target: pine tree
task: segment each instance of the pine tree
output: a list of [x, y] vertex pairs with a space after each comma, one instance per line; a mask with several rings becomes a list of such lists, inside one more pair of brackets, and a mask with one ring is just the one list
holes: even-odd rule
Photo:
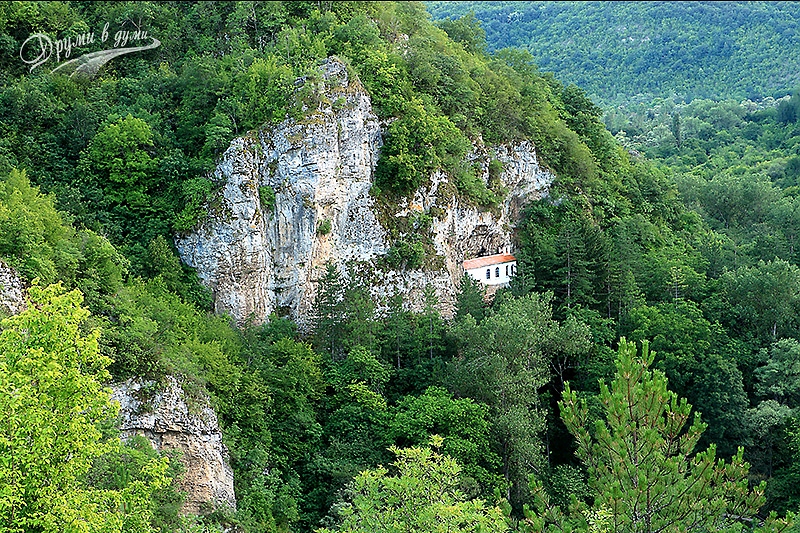
[[434, 288], [432, 285], [426, 285], [423, 292], [424, 298], [424, 308], [421, 317], [421, 325], [423, 330], [424, 346], [430, 359], [433, 360], [435, 351], [439, 351], [441, 347], [437, 341], [441, 341], [442, 335], [443, 325], [436, 306], [438, 305], [439, 301]]
[[356, 280], [352, 278], [345, 288], [339, 315], [343, 327], [342, 344], [346, 352], [357, 346], [362, 346], [371, 351], [376, 351], [378, 342], [377, 337], [377, 323], [375, 319], [375, 307], [372, 298], [367, 289]]
[[338, 269], [330, 262], [326, 267], [326, 272], [318, 281], [314, 310], [314, 322], [313, 326], [316, 346], [329, 352], [332, 358], [336, 359], [342, 352], [344, 287], [339, 275]]
[[[706, 427], [696, 412], [690, 425], [691, 404], [667, 389], [667, 379], [661, 372], [650, 370], [654, 357], [646, 341], [642, 343], [641, 356], [637, 356], [636, 345], [621, 338], [616, 375], [610, 387], [601, 385], [600, 399], [606, 419], [596, 421], [594, 433], [589, 431], [589, 412], [585, 401], [578, 401], [578, 395], [567, 385], [560, 406], [564, 422], [577, 441], [577, 454], [588, 467], [591, 486], [596, 492], [593, 512], [610, 511], [607, 530], [616, 533], [648, 533], [702, 531], [719, 531], [737, 527], [740, 522], [750, 520], [764, 502], [765, 482], [751, 490], [748, 486], [748, 464], [742, 460], [742, 447], [729, 463], [716, 459], [715, 445], [693, 456], [694, 449]], [[785, 522], [771, 521], [770, 525], [778, 530], [786, 526]]]
[[459, 287], [459, 291], [456, 297], [457, 301], [456, 306], [456, 319], [462, 319], [467, 315], [471, 315], [477, 323], [481, 322], [485, 316], [484, 301], [484, 291], [479, 282], [465, 273], [462, 279]]
[[384, 350], [389, 359], [394, 359], [396, 362], [396, 366], [399, 370], [401, 367], [402, 356], [405, 352], [405, 348], [411, 335], [411, 327], [409, 323], [408, 313], [403, 308], [403, 303], [402, 294], [398, 293], [389, 298], [387, 314], [384, 323], [383, 336], [384, 334]]

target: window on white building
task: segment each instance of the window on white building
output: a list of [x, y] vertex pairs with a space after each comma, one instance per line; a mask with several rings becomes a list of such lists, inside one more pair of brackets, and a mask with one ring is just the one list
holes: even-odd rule
[[491, 269], [487, 269], [486, 272], [486, 278], [487, 280], [491, 278]]
[[496, 267], [495, 270], [495, 277], [499, 277], [500, 275], [500, 271], [499, 267]]

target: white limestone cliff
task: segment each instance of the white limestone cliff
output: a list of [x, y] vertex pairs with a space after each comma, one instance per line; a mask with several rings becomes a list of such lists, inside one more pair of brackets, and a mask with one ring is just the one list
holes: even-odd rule
[[16, 271], [4, 262], [0, 260], [0, 314], [15, 315], [25, 310], [27, 305], [26, 305], [24, 284]]
[[[403, 217], [437, 208], [430, 235], [440, 261], [427, 261], [443, 267], [399, 271], [378, 267], [391, 245], [370, 191], [382, 143], [379, 119], [373, 113], [369, 97], [358, 82], [350, 79], [343, 63], [330, 59], [323, 67], [325, 92], [322, 105], [300, 122], [288, 120], [255, 136], [235, 139], [214, 171], [214, 179], [223, 184], [218, 198], [211, 204], [217, 205], [194, 231], [176, 236], [175, 242], [184, 263], [196, 268], [201, 280], [213, 290], [216, 312], [231, 314], [238, 322], [264, 322], [272, 312], [288, 315], [303, 325], [311, 313], [317, 281], [330, 261], [343, 271], [369, 272], [369, 290], [379, 300], [400, 291], [410, 308], [420, 309], [425, 285], [434, 286], [442, 314], [451, 316], [464, 258], [496, 253], [499, 248], [511, 244], [521, 206], [545, 194], [554, 176], [541, 167], [530, 142], [475, 149], [471, 157], [483, 166], [483, 179], [488, 181], [488, 161], [495, 158], [504, 164], [500, 181], [508, 193], [498, 210], [479, 209], [443, 191], [448, 177], [437, 172], [431, 182], [399, 205], [392, 216]], [[267, 185], [275, 191], [275, 207], [261, 206], [260, 189]], [[330, 232], [322, 235], [318, 228], [329, 220]]]
[[163, 388], [154, 387], [153, 383], [134, 379], [112, 385], [112, 400], [120, 403], [119, 424], [121, 438], [125, 440], [135, 435], [145, 436], [156, 450], [163, 451], [178, 450], [186, 470], [177, 481], [179, 490], [186, 492], [186, 498], [182, 509], [184, 513], [198, 514], [205, 503], [210, 503], [212, 507], [227, 506], [235, 510], [236, 504], [233, 481], [233, 472], [230, 466], [227, 449], [223, 443], [216, 413], [211, 408], [204, 399], [196, 399], [190, 406], [179, 383], [173, 378], [168, 378], [167, 386]]

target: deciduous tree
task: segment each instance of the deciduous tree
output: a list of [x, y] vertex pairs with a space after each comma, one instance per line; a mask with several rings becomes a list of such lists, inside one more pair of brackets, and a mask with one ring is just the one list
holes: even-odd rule
[[[390, 476], [388, 470], [382, 466], [375, 469], [362, 471], [354, 480], [352, 503], [345, 504], [340, 512], [344, 519], [335, 531], [353, 533], [387, 533], [467, 531], [498, 532], [508, 531], [508, 525], [499, 507], [489, 507], [481, 500], [467, 500], [458, 489], [461, 468], [453, 458], [438, 453], [430, 448], [413, 448], [405, 449], [391, 448], [398, 458], [394, 464], [399, 473], [395, 476]], [[434, 445], [441, 446], [442, 438], [433, 439]], [[332, 533], [326, 527], [316, 533]]]
[[35, 285], [30, 288], [31, 303], [27, 311], [3, 321], [0, 336], [0, 447], [0, 533], [150, 531], [150, 492], [166, 484], [167, 459], [155, 459], [143, 467], [144, 479], [117, 491], [89, 487], [84, 481], [93, 461], [114, 449], [114, 441], [102, 438], [99, 424], [116, 414], [109, 393], [101, 384], [110, 376], [106, 370], [110, 360], [98, 351], [98, 330], [85, 335], [80, 326], [90, 313], [81, 307], [82, 297], [78, 291], [65, 293], [59, 284], [43, 289]]

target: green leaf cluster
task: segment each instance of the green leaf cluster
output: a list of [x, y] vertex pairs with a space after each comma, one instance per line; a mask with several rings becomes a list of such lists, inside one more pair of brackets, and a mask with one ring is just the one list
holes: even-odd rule
[[35, 531], [152, 531], [151, 494], [169, 484], [167, 459], [151, 458], [142, 465], [137, 480], [111, 488], [98, 487], [86, 482], [94, 461], [114, 451], [119, 442], [103, 437], [99, 426], [116, 415], [116, 407], [110, 400], [110, 391], [102, 384], [108, 377], [109, 358], [101, 354], [98, 343], [99, 331], [83, 332], [81, 328], [89, 313], [81, 307], [82, 297], [78, 291], [66, 292], [59, 284], [43, 288], [35, 284], [28, 290], [31, 298], [28, 310], [2, 321], [0, 372], [0, 402], [4, 416], [0, 426], [0, 489], [3, 495], [0, 507], [0, 530], [10, 532]]
[[601, 383], [600, 399], [605, 420], [597, 420], [591, 433], [588, 407], [567, 384], [560, 406], [564, 423], [577, 440], [577, 455], [588, 465], [590, 484], [595, 490], [594, 510], [609, 512], [606, 521], [611, 531], [690, 531], [697, 528], [723, 530], [735, 527], [739, 519], [753, 516], [764, 502], [764, 482], [751, 491], [747, 478], [748, 464], [743, 461], [743, 448], [728, 463], [715, 457], [716, 449], [712, 444], [707, 450], [693, 453], [706, 426], [696, 412], [690, 424], [691, 405], [667, 389], [666, 376], [650, 369], [654, 356], [645, 341], [639, 356], [635, 344], [621, 338], [616, 375], [610, 387]]
[[467, 500], [457, 488], [460, 467], [454, 459], [445, 455], [441, 455], [429, 448], [392, 448], [397, 457], [394, 466], [398, 472], [395, 476], [388, 476], [388, 470], [382, 467], [362, 472], [354, 479], [352, 504], [344, 505], [340, 511], [342, 522], [333, 530], [325, 528], [316, 531], [323, 533], [332, 531], [353, 532], [404, 532], [409, 531], [432, 532], [459, 530], [498, 532], [509, 531], [501, 510], [497, 507], [487, 507], [482, 500]]

